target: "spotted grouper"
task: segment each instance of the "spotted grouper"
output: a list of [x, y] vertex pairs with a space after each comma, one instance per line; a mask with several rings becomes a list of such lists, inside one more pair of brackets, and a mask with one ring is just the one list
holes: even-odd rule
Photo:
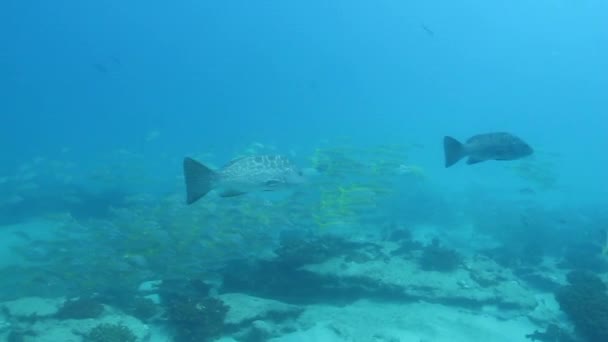
[[279, 155], [259, 155], [240, 158], [232, 161], [217, 171], [213, 170], [191, 158], [186, 157], [183, 162], [183, 167], [187, 197], [186, 204], [192, 204], [214, 189], [218, 189], [220, 197], [230, 197], [242, 195], [254, 191], [273, 191], [293, 185], [302, 183], [306, 180], [303, 172], [286, 157]]
[[455, 139], [449, 136], [444, 136], [444, 145], [445, 167], [449, 167], [453, 165], [463, 158], [468, 157], [467, 164], [474, 164], [489, 160], [514, 160], [523, 158], [532, 154], [534, 149], [521, 139], [509, 133], [503, 132], [489, 133], [476, 135], [470, 138], [464, 143], [462, 143]]

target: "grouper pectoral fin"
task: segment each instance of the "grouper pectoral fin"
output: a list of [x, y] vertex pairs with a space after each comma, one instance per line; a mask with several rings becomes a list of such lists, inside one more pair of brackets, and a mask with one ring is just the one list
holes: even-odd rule
[[246, 194], [247, 193], [242, 191], [231, 189], [227, 189], [219, 193], [219, 196], [222, 197], [234, 197]]
[[469, 165], [476, 164], [485, 161], [484, 159], [481, 159], [473, 157], [469, 157], [466, 163]]
[[269, 180], [264, 183], [264, 186], [270, 189], [275, 188], [282, 184], [282, 182], [278, 180]]

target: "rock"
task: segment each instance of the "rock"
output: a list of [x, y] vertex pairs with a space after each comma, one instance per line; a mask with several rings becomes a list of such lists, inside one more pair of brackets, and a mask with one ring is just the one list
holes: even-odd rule
[[400, 340], [398, 337], [390, 336], [389, 334], [383, 333], [379, 333], [372, 336], [373, 340], [373, 342], [400, 342]]
[[236, 342], [238, 341], [233, 338], [229, 337], [224, 337], [220, 338], [214, 341], [215, 342]]
[[565, 314], [561, 311], [560, 307], [553, 294], [549, 293], [544, 294], [540, 294], [536, 295], [536, 299], [538, 303], [537, 307], [527, 315], [530, 320], [540, 326], [545, 326], [550, 323], [561, 322], [567, 322], [568, 320]]
[[162, 280], [152, 280], [154, 281], [149, 281], [141, 283], [138, 288], [138, 291], [144, 293], [153, 293], [158, 292], [159, 289], [162, 284]]
[[4, 308], [9, 315], [19, 319], [19, 318], [42, 317], [48, 317], [56, 314], [65, 301], [63, 298], [50, 298], [30, 297], [26, 297], [11, 301], [2, 303], [0, 306]]
[[248, 337], [248, 341], [267, 341], [270, 337], [274, 335], [276, 329], [270, 324], [264, 321], [260, 320], [255, 320], [257, 321], [252, 322], [251, 331]]
[[470, 258], [465, 262], [466, 266], [450, 272], [422, 271], [417, 263], [410, 259], [394, 258], [387, 260], [376, 260], [358, 264], [347, 262], [341, 257], [336, 257], [319, 264], [305, 266], [302, 269], [327, 279], [334, 279], [333, 283], [342, 284], [344, 290], [357, 289], [369, 292], [360, 296], [389, 295], [398, 299], [416, 299], [430, 302], [463, 306], [474, 306], [495, 305], [502, 309], [507, 309], [528, 312], [534, 309], [537, 304], [534, 296], [534, 292], [523, 286], [511, 272], [502, 268], [489, 258]]
[[532, 324], [524, 317], [520, 317], [503, 320], [490, 315], [481, 314], [478, 309], [469, 310], [442, 305], [422, 302], [402, 303], [387, 302], [379, 303], [374, 301], [362, 300], [345, 306], [319, 305], [309, 305], [297, 320], [296, 324], [297, 332], [268, 340], [274, 342], [301, 341], [371, 342], [422, 341], [432, 342], [459, 341], [483, 341], [502, 342], [525, 341], [524, 336], [538, 327]]
[[54, 342], [58, 341], [67, 342], [80, 342], [83, 336], [90, 332], [94, 328], [100, 324], [118, 324], [123, 325], [129, 328], [137, 338], [137, 342], [142, 342], [147, 340], [150, 334], [150, 328], [145, 324], [133, 317], [129, 316], [117, 311], [109, 310], [110, 312], [97, 319], [62, 320], [49, 319], [36, 322], [28, 329], [36, 335], [29, 341], [26, 337], [26, 342]]
[[267, 319], [278, 321], [298, 316], [302, 312], [302, 308], [298, 306], [283, 303], [278, 301], [260, 298], [237, 293], [227, 293], [216, 296], [230, 307], [226, 319], [226, 324], [237, 325], [246, 324], [250, 322]]
[[152, 294], [144, 296], [144, 298], [151, 300], [154, 304], [159, 305], [161, 304], [161, 299], [159, 295], [157, 294]]
[[0, 334], [1, 334], [9, 330], [11, 326], [12, 325], [8, 322], [2, 319], [0, 319]]
[[356, 341], [351, 338], [342, 336], [338, 333], [331, 327], [326, 324], [320, 323], [310, 328], [305, 330], [293, 332], [280, 337], [267, 340], [270, 342], [290, 342], [313, 341], [328, 341], [339, 342]]

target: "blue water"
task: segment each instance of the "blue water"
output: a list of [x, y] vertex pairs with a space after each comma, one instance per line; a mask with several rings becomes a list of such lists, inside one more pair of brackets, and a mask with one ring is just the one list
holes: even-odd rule
[[[310, 167], [316, 148], [346, 145], [361, 149], [392, 143], [410, 146], [402, 163], [423, 169], [425, 186], [415, 181], [394, 186], [402, 194], [389, 198], [388, 211], [398, 212], [411, 206], [422, 212], [414, 220], [423, 221], [436, 205], [458, 215], [473, 216], [484, 213], [484, 204], [490, 203], [506, 212], [532, 207], [548, 215], [559, 212], [593, 232], [596, 248], [606, 226], [606, 184], [608, 108], [608, 2], [600, 0], [483, 1], [479, 0], [409, 2], [345, 0], [325, 1], [147, 1], [3, 0], [0, 5], [0, 176], [5, 208], [4, 221], [13, 223], [51, 213], [75, 210], [70, 201], [47, 207], [57, 193], [83, 188], [112, 194], [78, 205], [99, 216], [95, 206], [124, 206], [123, 195], [145, 194], [183, 196], [181, 161], [184, 156], [211, 154], [204, 160], [218, 166], [243, 153], [253, 142], [274, 147], [271, 151], [291, 156], [301, 167]], [[449, 135], [464, 140], [475, 134], [503, 130], [521, 137], [536, 149], [531, 161], [545, 179], [532, 178], [513, 170], [520, 162], [489, 162], [471, 166], [461, 163], [447, 170], [443, 165], [442, 136]], [[25, 197], [25, 206], [10, 201], [17, 196]], [[36, 189], [26, 187], [33, 178]]]

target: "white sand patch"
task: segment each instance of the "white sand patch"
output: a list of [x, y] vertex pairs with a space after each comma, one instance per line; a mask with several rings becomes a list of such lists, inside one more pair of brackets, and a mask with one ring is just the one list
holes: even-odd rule
[[11, 326], [16, 326], [19, 330], [29, 332], [24, 337], [24, 342], [79, 342], [94, 328], [100, 324], [116, 324], [125, 326], [136, 336], [138, 342], [149, 341], [157, 342], [168, 341], [167, 334], [159, 330], [155, 331], [157, 338], [153, 340], [149, 340], [151, 330], [149, 326], [138, 319], [108, 306], [104, 306], [105, 310], [101, 317], [93, 319], [75, 319], [59, 320], [53, 317], [57, 312], [64, 302], [64, 298], [49, 298], [27, 297], [12, 301], [0, 303], [1, 312], [0, 317], [0, 341], [6, 340]]
[[25, 297], [15, 300], [2, 303], [0, 305], [9, 315], [17, 318], [40, 317], [46, 317], [55, 315], [66, 300], [62, 298], [49, 298], [29, 297]]
[[[531, 311], [537, 305], [533, 290], [523, 286], [511, 272], [502, 268], [490, 259], [483, 257], [464, 260], [465, 267], [460, 267], [452, 272], [421, 271], [417, 262], [400, 258], [391, 258], [387, 260], [374, 260], [363, 263], [347, 262], [343, 257], [336, 257], [319, 264], [303, 266], [303, 269], [322, 276], [340, 278], [346, 284], [354, 282], [360, 279], [365, 279], [378, 285], [387, 286], [400, 289], [405, 294], [430, 301], [443, 300], [466, 300], [480, 304], [493, 303], [517, 307], [517, 314], [522, 311]], [[488, 284], [480, 285], [479, 282]]]
[[11, 325], [9, 321], [2, 315], [0, 315], [0, 340], [4, 340], [2, 338], [2, 334], [8, 333], [9, 329], [10, 331]]
[[30, 342], [50, 342], [65, 341], [63, 342], [73, 341], [78, 342], [83, 340], [81, 337], [87, 334], [94, 328], [100, 324], [116, 324], [126, 326], [136, 336], [138, 342], [148, 341], [150, 333], [150, 327], [134, 317], [125, 314], [119, 311], [109, 310], [110, 312], [97, 319], [65, 320], [45, 320], [37, 322], [28, 329], [36, 335], [30, 339], [26, 337], [25, 341]]
[[292, 316], [296, 315], [302, 311], [301, 307], [280, 302], [273, 300], [260, 298], [237, 293], [226, 293], [218, 296], [229, 308], [225, 322], [228, 324], [232, 324], [236, 325], [254, 321], [255, 320], [264, 319], [270, 315], [281, 316]]
[[480, 341], [507, 342], [528, 341], [524, 336], [539, 328], [524, 317], [506, 320], [500, 320], [490, 315], [453, 308], [435, 304], [420, 303], [410, 304], [382, 304], [365, 301], [360, 301], [346, 307], [312, 306], [304, 312], [297, 322], [299, 331], [270, 340], [274, 342], [318, 341], [383, 342], [397, 341], [404, 342], [461, 342]]
[[160, 326], [150, 325], [150, 334], [149, 339], [144, 341], [147, 342], [173, 342], [173, 338], [172, 338], [171, 334], [167, 328], [163, 326]]

